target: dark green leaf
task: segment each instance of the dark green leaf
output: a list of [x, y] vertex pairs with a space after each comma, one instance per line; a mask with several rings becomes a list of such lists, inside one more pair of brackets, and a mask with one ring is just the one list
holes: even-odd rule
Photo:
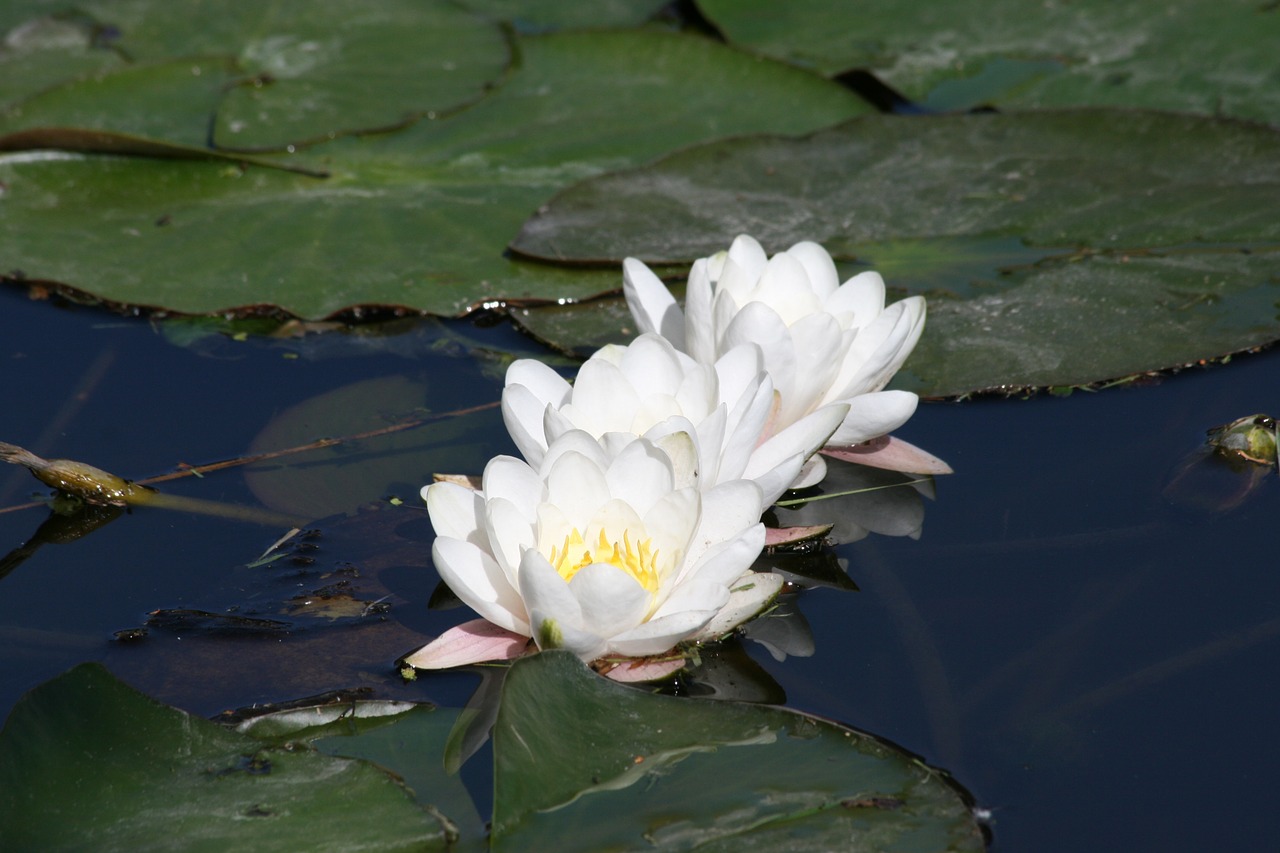
[[939, 772], [865, 734], [787, 710], [750, 705], [659, 696], [616, 685], [592, 673], [569, 653], [550, 652], [517, 661], [508, 676], [495, 732], [495, 807], [492, 845], [494, 850], [697, 849], [701, 850], [888, 849], [903, 851], [983, 850], [981, 834], [962, 798]]
[[448, 119], [424, 120], [394, 135], [339, 140], [280, 161], [323, 169], [332, 174], [324, 180], [218, 164], [23, 153], [0, 158], [5, 203], [0, 212], [0, 268], [80, 287], [109, 302], [203, 313], [267, 304], [313, 319], [361, 305], [388, 305], [453, 315], [488, 301], [580, 298], [619, 286], [618, 271], [565, 271], [505, 259], [503, 248], [525, 218], [558, 187], [606, 169], [629, 166], [678, 147], [725, 135], [760, 131], [805, 133], [866, 109], [837, 85], [776, 63], [762, 62], [700, 38], [661, 32], [559, 34], [522, 40], [522, 69], [483, 102]]
[[0, 735], [0, 834], [7, 849], [126, 851], [167, 848], [272, 851], [364, 849], [389, 850], [443, 850], [447, 848], [442, 824], [419, 805], [401, 783], [368, 762], [327, 756], [305, 748], [272, 746], [155, 702], [117, 681], [97, 664], [85, 664], [27, 694], [16, 706]]
[[982, 102], [1006, 106], [1123, 105], [1244, 117], [1276, 123], [1280, 118], [1280, 83], [1273, 52], [1280, 37], [1280, 16], [1270, 4], [1253, 0], [1171, 0], [1155, 5], [1094, 0], [1028, 4], [1019, 0], [929, 0], [907, 4], [886, 0], [800, 0], [783, 4], [762, 0], [699, 0], [698, 5], [732, 43], [830, 73], [865, 67], [912, 98], [940, 108], [965, 108]]

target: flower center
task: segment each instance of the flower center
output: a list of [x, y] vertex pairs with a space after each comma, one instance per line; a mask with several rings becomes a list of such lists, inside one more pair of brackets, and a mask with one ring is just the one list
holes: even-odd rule
[[634, 545], [630, 540], [628, 533], [624, 530], [622, 542], [609, 542], [602, 529], [594, 549], [589, 548], [578, 529], [574, 528], [566, 537], [562, 548], [552, 548], [549, 562], [566, 581], [571, 580], [579, 570], [594, 563], [604, 563], [617, 567], [631, 576], [645, 589], [651, 593], [657, 592], [659, 584], [657, 561], [658, 552], [652, 549], [652, 539], [645, 539]]

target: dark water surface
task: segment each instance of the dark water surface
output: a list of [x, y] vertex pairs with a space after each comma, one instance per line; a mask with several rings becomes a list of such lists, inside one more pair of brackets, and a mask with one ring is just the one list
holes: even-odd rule
[[[991, 814], [995, 850], [1263, 850], [1279, 831], [1272, 770], [1280, 762], [1275, 675], [1280, 649], [1280, 576], [1272, 554], [1280, 477], [1266, 478], [1234, 512], [1172, 507], [1162, 489], [1208, 428], [1258, 411], [1279, 414], [1280, 354], [1272, 352], [1094, 395], [925, 405], [900, 435], [947, 459], [958, 473], [939, 481], [919, 539], [873, 535], [836, 549], [860, 591], [815, 588], [797, 596], [816, 643], [813, 656], [775, 661], [756, 643], [747, 650], [786, 691], [788, 705], [880, 734], [951, 772]], [[200, 714], [364, 684], [385, 695], [460, 705], [476, 682], [466, 674], [434, 676], [406, 686], [395, 677], [393, 659], [466, 614], [426, 609], [437, 579], [428, 567], [430, 533], [413, 492], [425, 473], [409, 470], [387, 490], [407, 499], [387, 534], [406, 555], [379, 575], [391, 608], [380, 628], [339, 634], [345, 658], [319, 640], [267, 639], [155, 630], [131, 644], [113, 638], [164, 607], [222, 611], [266, 594], [250, 563], [280, 536], [282, 528], [159, 510], [137, 510], [74, 542], [44, 544], [0, 580], [0, 719], [26, 690], [81, 661], [99, 660], [139, 689]], [[32, 301], [9, 289], [0, 293], [0, 438], [47, 456], [68, 456], [135, 479], [242, 454], [274, 415], [310, 397], [360, 380], [402, 374], [426, 383], [429, 408], [444, 411], [497, 400], [501, 371], [468, 347], [539, 352], [510, 328], [422, 322], [400, 337], [354, 340], [350, 335], [287, 341], [217, 337], [178, 347], [146, 321]], [[440, 454], [437, 469], [477, 473], [486, 456], [512, 450], [495, 409], [473, 419], [456, 452]], [[166, 492], [257, 506], [239, 468], [164, 485]], [[0, 513], [0, 554], [30, 539], [45, 510]], [[43, 487], [17, 468], [0, 470], [0, 508], [22, 503]], [[323, 524], [327, 549], [348, 548], [339, 520]], [[484, 787], [483, 756], [463, 771]]]

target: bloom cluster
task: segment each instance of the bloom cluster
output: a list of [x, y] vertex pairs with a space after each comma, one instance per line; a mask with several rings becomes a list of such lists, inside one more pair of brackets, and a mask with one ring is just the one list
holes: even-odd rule
[[818, 245], [806, 241], [769, 259], [757, 241], [741, 235], [728, 251], [695, 262], [690, 272], [684, 311], [654, 273], [634, 258], [624, 262], [624, 292], [641, 334], [630, 344], [604, 346], [582, 365], [573, 384], [537, 360], [517, 360], [508, 370], [502, 401], [503, 419], [524, 460], [500, 455], [486, 466], [479, 491], [446, 481], [424, 487], [423, 495], [437, 533], [432, 556], [442, 579], [483, 618], [452, 629], [405, 660], [414, 667], [439, 668], [521, 655], [532, 641], [538, 648], [569, 648], [586, 662], [661, 657], [681, 644], [720, 637], [767, 607], [782, 585], [779, 575], [750, 571], [767, 540], [760, 516], [786, 489], [814, 485], [826, 474], [819, 450], [876, 440], [904, 423], [916, 409], [915, 394], [882, 390], [918, 341], [926, 314], [921, 296], [885, 306], [884, 281], [869, 271], [840, 284], [832, 258]]

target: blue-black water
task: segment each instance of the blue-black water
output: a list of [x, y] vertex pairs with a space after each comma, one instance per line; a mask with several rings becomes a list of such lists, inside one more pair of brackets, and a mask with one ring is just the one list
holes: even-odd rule
[[[786, 691], [788, 705], [880, 734], [952, 773], [991, 814], [994, 850], [1262, 850], [1280, 829], [1273, 805], [1272, 769], [1280, 758], [1274, 676], [1280, 650], [1280, 579], [1271, 552], [1280, 484], [1263, 479], [1234, 511], [1171, 506], [1164, 487], [1210, 427], [1255, 412], [1279, 413], [1280, 353], [1263, 353], [1145, 384], [1068, 397], [925, 404], [900, 435], [949, 461], [958, 473], [939, 480], [919, 539], [873, 535], [836, 549], [860, 591], [816, 588], [798, 596], [814, 636], [814, 654], [776, 662], [756, 643], [747, 649]], [[467, 346], [539, 352], [507, 326], [419, 324], [400, 336], [357, 343], [337, 336], [289, 341], [219, 337], [180, 347], [150, 323], [89, 309], [31, 302], [18, 290], [0, 291], [0, 438], [48, 456], [76, 458], [130, 478], [241, 455], [275, 414], [318, 394], [371, 377], [405, 374], [427, 385], [431, 410], [442, 411], [497, 400], [502, 381]], [[270, 679], [201, 677], [211, 648], [235, 657], [248, 647], [238, 641], [158, 632], [134, 645], [114, 637], [159, 609], [218, 609], [254, 583], [245, 566], [280, 536], [280, 528], [143, 508], [73, 542], [44, 544], [0, 580], [0, 719], [26, 690], [84, 660], [100, 660], [142, 690], [206, 716], [234, 706], [296, 698]], [[392, 651], [381, 659], [334, 664], [333, 689], [373, 683], [382, 694], [460, 705], [475, 682], [469, 675], [444, 675], [401, 686], [391, 664], [419, 638], [464, 618], [461, 611], [427, 615], [436, 577], [424, 567], [388, 569], [383, 580], [394, 595]], [[239, 469], [164, 484], [166, 492], [255, 505]], [[488, 455], [512, 451], [495, 410], [476, 417], [465, 439]], [[45, 510], [0, 513], [0, 553], [30, 538]], [[43, 487], [18, 468], [0, 471], [0, 508], [23, 502]], [[410, 523], [400, 530], [429, 551], [429, 531]], [[470, 765], [466, 773], [485, 809], [484, 773]], [[455, 457], [456, 466], [476, 466], [474, 451]]]

